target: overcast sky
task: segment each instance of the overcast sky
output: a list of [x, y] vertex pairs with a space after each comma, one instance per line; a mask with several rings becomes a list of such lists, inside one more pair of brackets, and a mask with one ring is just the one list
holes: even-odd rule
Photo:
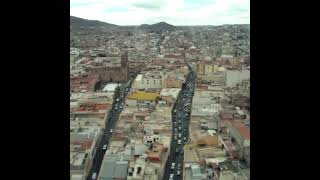
[[70, 15], [78, 17], [93, 20], [98, 20], [118, 25], [130, 25], [151, 24], [163, 21], [173, 25], [211, 25], [234, 24], [250, 24], [250, 0], [70, 0]]

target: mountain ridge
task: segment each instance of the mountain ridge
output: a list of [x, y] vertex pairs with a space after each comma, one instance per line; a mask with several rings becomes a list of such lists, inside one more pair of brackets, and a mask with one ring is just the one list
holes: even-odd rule
[[75, 28], [84, 27], [103, 27], [108, 28], [110, 27], [115, 28], [120, 26], [113, 24], [109, 23], [96, 20], [90, 20], [77, 17], [73, 16], [70, 16], [70, 26]]

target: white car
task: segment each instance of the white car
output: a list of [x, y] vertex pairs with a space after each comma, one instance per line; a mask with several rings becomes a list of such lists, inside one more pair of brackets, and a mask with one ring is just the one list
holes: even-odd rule
[[97, 173], [95, 171], [92, 175], [92, 179], [96, 179], [97, 177]]
[[173, 180], [174, 174], [170, 174], [169, 180]]
[[113, 129], [110, 129], [110, 133], [114, 132], [113, 131]]
[[177, 170], [177, 175], [180, 176], [181, 175], [181, 171], [179, 170]]
[[171, 169], [175, 169], [175, 163], [172, 163], [171, 165]]
[[107, 145], [103, 145], [102, 149], [105, 150], [107, 149]]

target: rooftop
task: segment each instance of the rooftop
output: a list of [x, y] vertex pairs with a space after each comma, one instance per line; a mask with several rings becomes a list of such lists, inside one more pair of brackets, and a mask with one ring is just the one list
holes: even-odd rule
[[178, 96], [180, 91], [182, 90], [179, 88], [168, 88], [166, 89], [162, 89], [162, 91], [160, 93], [161, 96], [171, 96], [175, 98], [176, 100]]
[[160, 95], [158, 93], [154, 93], [142, 91], [136, 91], [138, 92], [134, 92], [128, 96], [128, 99], [141, 100], [145, 100], [149, 101], [154, 100]]
[[230, 121], [232, 125], [239, 133], [244, 139], [250, 139], [250, 128], [242, 123], [237, 121]]
[[[108, 83], [103, 89], [104, 93], [105, 92], [107, 91], [108, 92], [114, 92], [115, 90], [118, 86], [118, 84], [116, 83]], [[120, 87], [120, 84], [119, 85]]]
[[114, 178], [117, 179], [125, 179], [127, 176], [128, 165], [128, 161], [120, 161], [105, 159], [102, 164], [101, 169], [99, 175], [99, 179], [102, 180], [106, 179], [110, 179], [110, 180]]

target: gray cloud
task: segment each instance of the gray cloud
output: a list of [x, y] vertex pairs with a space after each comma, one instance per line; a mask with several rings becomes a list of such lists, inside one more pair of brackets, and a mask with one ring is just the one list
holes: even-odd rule
[[139, 3], [133, 3], [132, 6], [135, 7], [144, 9], [149, 10], [159, 10], [161, 9], [161, 5], [157, 4], [153, 4], [145, 3], [137, 2]]

